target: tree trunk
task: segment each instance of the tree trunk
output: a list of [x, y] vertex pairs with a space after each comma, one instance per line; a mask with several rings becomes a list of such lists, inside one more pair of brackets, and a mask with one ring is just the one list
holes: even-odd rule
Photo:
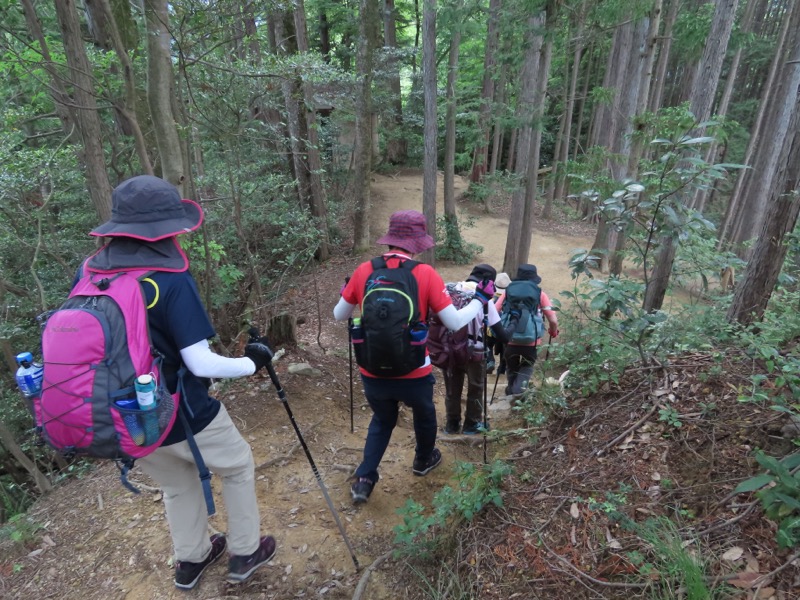
[[648, 110], [655, 113], [662, 105], [665, 84], [669, 62], [673, 35], [673, 30], [682, 0], [669, 0], [669, 8], [666, 16], [664, 20], [664, 30], [659, 40], [659, 47], [658, 58], [653, 77], [652, 87], [649, 94]]
[[108, 0], [96, 0], [98, 13], [104, 14], [105, 20], [109, 37], [122, 67], [122, 73], [125, 86], [125, 103], [117, 104], [117, 108], [127, 121], [134, 139], [135, 149], [140, 162], [140, 166], [143, 174], [153, 175], [154, 171], [148, 154], [146, 142], [140, 127], [136, 110], [136, 103], [137, 94], [134, 76], [134, 70], [122, 37], [120, 28], [117, 23]]
[[145, 14], [147, 26], [147, 70], [148, 74], [147, 87], [147, 94], [159, 155], [161, 170], [161, 177], [176, 186], [183, 192], [183, 184], [187, 176], [184, 170], [184, 158], [176, 124], [177, 118], [173, 111], [172, 102], [174, 95], [174, 82], [172, 66], [171, 45], [172, 40], [169, 29], [169, 11], [166, 0], [144, 0]]
[[503, 264], [503, 272], [515, 273], [519, 265], [527, 261], [528, 255], [521, 256], [520, 240], [522, 236], [526, 210], [527, 184], [533, 177], [535, 181], [538, 165], [534, 166], [531, 157], [535, 137], [533, 133], [533, 124], [537, 109], [536, 102], [538, 95], [541, 60], [541, 53], [543, 42], [542, 31], [545, 21], [545, 12], [528, 17], [523, 46], [525, 50], [520, 77], [521, 85], [516, 113], [518, 122], [522, 124], [517, 135], [515, 164], [514, 171], [520, 181], [512, 196], [510, 217]]
[[370, 175], [372, 167], [372, 116], [373, 112], [371, 90], [373, 75], [373, 52], [377, 38], [378, 6], [374, 0], [360, 0], [359, 37], [356, 56], [359, 86], [356, 102], [353, 187], [354, 209], [354, 252], [362, 252], [371, 246], [369, 224], [370, 184]]
[[[437, 102], [436, 33], [436, 0], [424, 0], [423, 13], [423, 38], [422, 69], [424, 104], [424, 154], [422, 211], [426, 218], [428, 233], [436, 239], [436, 206], [438, 157], [437, 156]], [[418, 259], [431, 265], [435, 265], [435, 253], [433, 248], [422, 253]]]
[[[698, 66], [695, 82], [690, 98], [690, 110], [699, 124], [709, 119], [710, 114], [729, 40], [738, 3], [738, 0], [719, 0], [716, 5], [711, 27], [704, 49], [703, 56]], [[643, 308], [648, 312], [661, 309], [671, 274], [676, 252], [677, 235], [663, 236], [654, 269], [646, 290]], [[697, 129], [694, 134], [702, 135], [702, 129]], [[688, 197], [684, 196], [684, 201], [688, 201]]]
[[463, 1], [459, 1], [454, 8], [454, 23], [450, 43], [448, 63], [446, 98], [446, 123], [444, 169], [443, 175], [444, 193], [444, 217], [450, 226], [444, 231], [448, 239], [444, 240], [447, 245], [454, 247], [460, 245], [461, 238], [458, 223], [454, 190], [454, 172], [456, 141], [456, 84], [458, 76], [458, 66], [461, 31], [460, 21], [462, 17]]
[[[478, 143], [474, 151], [473, 167], [470, 179], [473, 183], [481, 181], [486, 172], [488, 161], [488, 147], [492, 106], [494, 98], [494, 82], [497, 48], [499, 36], [499, 15], [502, 5], [502, 0], [490, 0], [489, 7], [489, 14], [487, 22], [487, 33], [485, 49], [481, 102], [478, 119]], [[490, 211], [490, 206], [486, 205], [486, 211]]]
[[26, 469], [35, 483], [39, 491], [44, 494], [52, 490], [52, 485], [45, 475], [40, 471], [34, 462], [24, 452], [16, 442], [12, 433], [1, 420], [0, 423], [0, 442], [6, 449], [17, 461], [21, 465]]
[[[407, 158], [407, 142], [403, 134], [403, 116], [400, 72], [397, 59], [393, 58], [390, 63], [389, 88], [391, 95], [391, 116], [386, 126], [386, 135], [388, 139], [386, 145], [386, 160], [391, 164], [403, 164]], [[396, 10], [394, 0], [383, 0], [384, 45], [393, 51], [397, 51], [396, 26]]]
[[770, 168], [769, 163], [777, 159], [775, 153], [780, 146], [767, 136], [761, 136], [762, 128], [774, 126], [775, 112], [782, 109], [784, 113], [791, 104], [791, 98], [776, 99], [772, 96], [775, 83], [784, 67], [783, 61], [788, 51], [787, 44], [792, 45], [788, 38], [790, 30], [793, 35], [800, 23], [796, 4], [789, 16], [785, 18], [776, 49], [763, 90], [756, 120], [751, 132], [743, 164], [754, 167], [739, 172], [719, 235], [719, 247], [729, 241], [734, 247], [738, 247], [750, 238], [753, 232], [758, 231], [755, 226], [751, 227], [750, 220], [759, 218], [759, 213], [763, 214], [759, 200], [755, 195], [765, 184], [761, 179], [770, 174], [756, 169]]
[[800, 105], [795, 103], [792, 126], [793, 130], [785, 139], [780, 157], [787, 157], [782, 160], [773, 180], [783, 185], [775, 185], [769, 194], [766, 203], [768, 207], [761, 231], [744, 275], [736, 288], [732, 302], [727, 314], [727, 319], [745, 325], [762, 319], [768, 303], [777, 283], [789, 247], [784, 242], [785, 236], [794, 230], [800, 211], [800, 128], [798, 128]]
[[[314, 107], [313, 92], [311, 84], [301, 79], [302, 93], [302, 106], [304, 113], [305, 130], [304, 143], [310, 190], [310, 212], [314, 220], [319, 236], [319, 245], [315, 257], [322, 262], [330, 257], [329, 236], [327, 218], [327, 198], [322, 178], [323, 168], [321, 159], [319, 134]], [[297, 42], [297, 50], [301, 53], [308, 53], [309, 49], [304, 0], [294, 0], [294, 23]]]
[[74, 104], [78, 106], [77, 121], [83, 144], [88, 190], [100, 222], [108, 221], [111, 216], [111, 198], [112, 188], [109, 182], [104, 157], [102, 127], [93, 93], [92, 71], [83, 42], [77, 12], [74, 0], [63, 0], [55, 3], [56, 10], [73, 88]]

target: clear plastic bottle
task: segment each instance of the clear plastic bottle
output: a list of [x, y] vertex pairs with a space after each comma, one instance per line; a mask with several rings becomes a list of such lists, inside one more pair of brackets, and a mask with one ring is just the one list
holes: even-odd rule
[[41, 394], [41, 390], [43, 377], [43, 365], [39, 363], [35, 363], [31, 352], [22, 352], [15, 357], [19, 367], [16, 372], [16, 381], [19, 388], [23, 395], [28, 399], [37, 397]]

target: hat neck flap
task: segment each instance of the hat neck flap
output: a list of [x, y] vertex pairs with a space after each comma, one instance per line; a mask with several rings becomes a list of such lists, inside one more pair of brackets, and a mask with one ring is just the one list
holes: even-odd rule
[[178, 242], [175, 236], [154, 242], [145, 242], [134, 238], [122, 237], [114, 238], [94, 255], [88, 259], [87, 266], [90, 271], [101, 273], [113, 273], [135, 268], [140, 269], [150, 269], [169, 272], [182, 272], [187, 270], [189, 266], [188, 258]]

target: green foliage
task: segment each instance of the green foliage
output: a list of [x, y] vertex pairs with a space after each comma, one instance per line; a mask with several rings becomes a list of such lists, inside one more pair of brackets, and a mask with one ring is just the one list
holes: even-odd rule
[[458, 462], [456, 466], [457, 489], [447, 485], [434, 495], [433, 512], [428, 515], [424, 506], [410, 498], [398, 512], [403, 518], [403, 522], [394, 527], [395, 543], [399, 546], [395, 554], [426, 559], [444, 540], [438, 533], [451, 520], [459, 521], [463, 520], [470, 521], [487, 505], [503, 506], [500, 488], [502, 481], [511, 471], [511, 466], [501, 461], [496, 461], [488, 465], [474, 465], [470, 463]]
[[[483, 252], [483, 248], [476, 244], [466, 241], [461, 235], [458, 221], [453, 221], [444, 214], [436, 219], [436, 234], [437, 244], [435, 248], [435, 253], [438, 260], [450, 261], [456, 264], [470, 264], [476, 256]], [[461, 226], [466, 228], [474, 227], [474, 219], [468, 218], [461, 221]]]
[[0, 550], [7, 548], [13, 552], [17, 553], [21, 551], [33, 549], [38, 542], [39, 538], [38, 532], [43, 528], [27, 515], [21, 514], [17, 514], [9, 519], [4, 525], [0, 526]]
[[757, 451], [755, 455], [756, 461], [766, 471], [739, 484], [735, 489], [735, 493], [756, 492], [756, 496], [761, 502], [767, 517], [778, 523], [776, 539], [780, 548], [792, 548], [800, 545], [800, 453], [794, 453], [779, 460], [767, 455], [762, 451]]
[[637, 552], [628, 556], [643, 575], [650, 573], [658, 573], [658, 578], [653, 582], [655, 598], [674, 598], [677, 590], [682, 589], [682, 596], [689, 600], [707, 600], [726, 597], [726, 590], [720, 587], [710, 590], [707, 584], [707, 567], [700, 552], [694, 552], [691, 545], [685, 542], [676, 524], [668, 518], [649, 518], [645, 523], [634, 525], [635, 533], [650, 546], [647, 553]]

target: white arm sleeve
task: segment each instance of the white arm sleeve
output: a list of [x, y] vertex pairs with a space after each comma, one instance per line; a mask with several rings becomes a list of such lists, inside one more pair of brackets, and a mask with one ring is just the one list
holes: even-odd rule
[[334, 308], [333, 313], [335, 320], [340, 321], [347, 319], [351, 316], [356, 306], [356, 305], [349, 303], [340, 297], [340, 300]]
[[210, 348], [207, 340], [203, 340], [180, 350], [181, 357], [188, 370], [198, 377], [217, 378], [227, 378], [240, 377], [254, 374], [256, 367], [253, 361], [247, 357], [235, 358], [225, 357], [215, 353]]
[[482, 312], [482, 303], [477, 299], [473, 299], [468, 305], [458, 311], [452, 304], [436, 314], [445, 326], [452, 331], [457, 331], [465, 326], [474, 319], [475, 316]]

